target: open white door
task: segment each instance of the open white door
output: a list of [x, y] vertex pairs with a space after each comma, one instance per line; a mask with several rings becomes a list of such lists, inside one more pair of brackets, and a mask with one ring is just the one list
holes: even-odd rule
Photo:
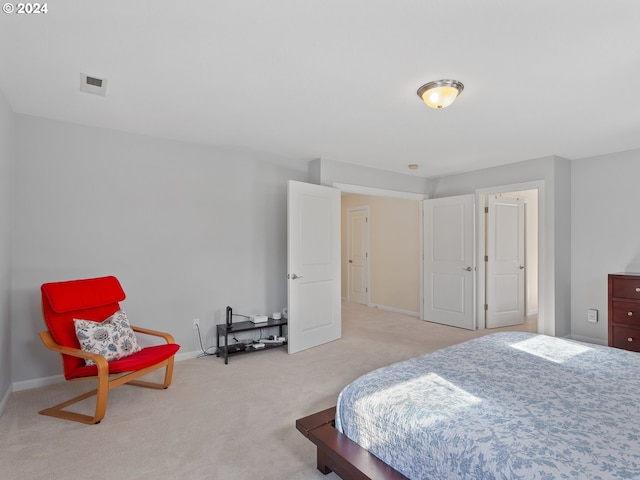
[[474, 300], [475, 265], [474, 260], [474, 194], [425, 200], [424, 201], [424, 320], [467, 329], [475, 329]]
[[486, 328], [494, 328], [515, 325], [524, 324], [525, 290], [524, 280], [525, 276], [525, 238], [524, 199], [508, 196], [490, 195], [488, 203], [487, 226], [486, 293]]
[[293, 181], [289, 181], [288, 190], [288, 353], [294, 353], [341, 338], [341, 284], [340, 191], [333, 188]]

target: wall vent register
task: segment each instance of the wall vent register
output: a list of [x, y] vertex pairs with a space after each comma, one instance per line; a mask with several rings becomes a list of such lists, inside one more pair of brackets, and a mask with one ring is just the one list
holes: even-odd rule
[[105, 79], [92, 76], [82, 73], [81, 76], [81, 83], [80, 90], [85, 92], [94, 94], [102, 96], [106, 95], [107, 80]]

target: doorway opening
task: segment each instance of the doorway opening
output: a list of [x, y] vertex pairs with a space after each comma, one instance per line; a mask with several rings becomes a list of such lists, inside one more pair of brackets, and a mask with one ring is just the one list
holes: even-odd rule
[[504, 326], [522, 324], [526, 327], [535, 322], [535, 331], [541, 332], [544, 320], [539, 314], [542, 309], [542, 293], [539, 287], [539, 279], [543, 277], [542, 249], [539, 239], [543, 237], [544, 224], [541, 219], [542, 182], [526, 182], [528, 183], [508, 185], [476, 190], [478, 240], [477, 251], [477, 296], [478, 328], [494, 328]]
[[[383, 189], [341, 184], [332, 185], [341, 190], [342, 216], [342, 302], [349, 301], [420, 318], [422, 305], [422, 273], [421, 269], [422, 241], [422, 200], [425, 195]], [[357, 265], [356, 253], [361, 255], [364, 248], [363, 262], [368, 267], [367, 271]], [[368, 230], [368, 242], [359, 240], [359, 232], [365, 235]], [[361, 213], [368, 211], [367, 220], [362, 220]], [[364, 295], [359, 294], [364, 289]]]
[[[543, 239], [545, 238], [544, 190], [545, 186], [543, 180], [535, 181], [476, 189], [475, 194], [476, 217], [475, 228], [476, 232], [475, 253], [476, 260], [475, 265], [476, 274], [475, 291], [475, 328], [482, 329], [486, 328], [484, 319], [485, 289], [485, 261], [477, 261], [484, 258], [485, 244], [485, 229], [484, 222], [480, 221], [484, 216], [484, 197], [493, 194], [503, 194], [533, 190], [537, 191], [537, 201], [531, 204], [536, 203], [538, 212], [537, 219], [537, 263], [533, 260], [529, 260], [529, 272], [533, 274], [532, 267], [537, 266], [537, 278], [527, 280], [528, 298], [533, 299], [532, 291], [534, 286], [537, 291], [537, 315], [535, 332], [544, 332], [550, 330], [545, 322], [552, 324], [553, 318], [545, 318], [545, 292], [540, 286], [540, 279], [545, 277], [545, 252]], [[426, 195], [411, 193], [354, 185], [334, 183], [332, 187], [340, 189], [343, 196], [350, 193], [354, 194], [400, 198], [406, 198], [417, 200], [421, 207]], [[420, 267], [419, 282], [419, 313], [395, 308], [387, 308], [389, 310], [424, 318], [424, 281], [423, 262], [420, 258], [417, 263]], [[529, 320], [536, 315], [536, 310], [532, 307], [533, 303], [529, 302], [524, 308]], [[420, 214], [419, 242], [420, 246], [424, 246], [423, 225], [423, 218]], [[343, 262], [343, 286], [346, 282], [346, 269]], [[378, 305], [372, 298], [369, 305], [384, 308], [384, 305]], [[346, 295], [343, 290], [342, 299], [346, 301]]]

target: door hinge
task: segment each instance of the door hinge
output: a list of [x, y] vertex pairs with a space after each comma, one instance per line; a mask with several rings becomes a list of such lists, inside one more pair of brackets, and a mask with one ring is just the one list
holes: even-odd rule
[[484, 310], [487, 311], [488, 309], [488, 304], [484, 304]]
[[365, 253], [365, 258], [368, 258], [368, 252]]
[[365, 288], [365, 292], [368, 293], [368, 288], [369, 287]]
[[485, 207], [484, 210], [485, 213], [488, 213], [489, 211], [489, 207]]
[[488, 262], [488, 255], [485, 255], [484, 260], [486, 262]]

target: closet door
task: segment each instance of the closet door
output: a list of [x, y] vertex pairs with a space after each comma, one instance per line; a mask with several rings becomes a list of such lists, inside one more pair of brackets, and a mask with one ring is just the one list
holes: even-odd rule
[[472, 330], [476, 328], [474, 306], [475, 263], [474, 258], [474, 194], [425, 200], [424, 205], [424, 320]]
[[524, 324], [525, 300], [525, 201], [521, 198], [498, 195], [490, 195], [488, 201], [487, 224], [486, 298], [486, 328], [493, 328]]

